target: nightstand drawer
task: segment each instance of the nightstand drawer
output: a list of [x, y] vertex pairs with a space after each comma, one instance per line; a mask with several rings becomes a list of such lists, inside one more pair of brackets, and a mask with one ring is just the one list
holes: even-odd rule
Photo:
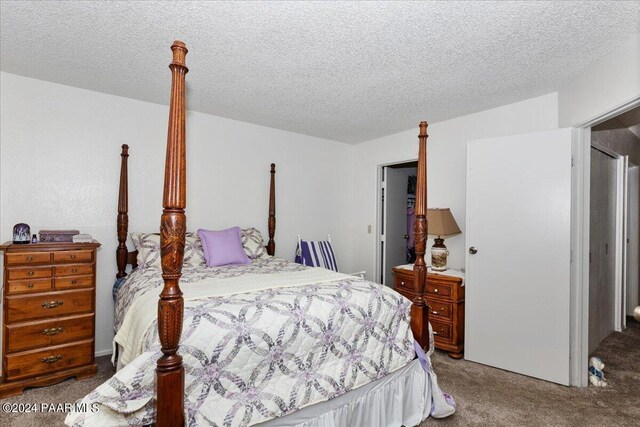
[[51, 290], [52, 286], [51, 279], [48, 278], [44, 279], [23, 280], [13, 281], [7, 281], [7, 293], [10, 294], [25, 293], [42, 292], [46, 292]]
[[69, 276], [71, 277], [57, 278], [55, 280], [55, 289], [61, 289], [59, 290], [80, 288], [89, 287], [93, 286], [93, 276]]
[[92, 275], [94, 270], [92, 269], [94, 268], [92, 264], [72, 264], [74, 265], [55, 266], [55, 277], [61, 276], [84, 275]]
[[443, 323], [431, 320], [430, 321], [435, 339], [450, 340], [452, 336], [452, 330], [451, 325], [447, 323]]
[[41, 278], [47, 278], [52, 277], [52, 267], [27, 267], [25, 268], [11, 268], [7, 269], [7, 276], [8, 280], [32, 279]]
[[59, 319], [8, 325], [6, 327], [6, 352], [12, 352], [44, 347], [93, 338], [93, 314], [88, 314], [79, 316], [59, 318]]
[[433, 299], [427, 299], [427, 302], [430, 308], [429, 314], [435, 318], [439, 317], [448, 320], [452, 320], [453, 314], [453, 304], [451, 303], [437, 301]]
[[9, 296], [6, 297], [6, 317], [7, 323], [58, 316], [91, 312], [93, 309], [93, 297], [91, 288], [86, 290], [68, 291], [49, 292], [51, 293], [29, 296], [31, 295]]
[[406, 289], [413, 290], [413, 276], [412, 271], [407, 271], [411, 274], [402, 274], [394, 273], [394, 287], [398, 288], [402, 288]]
[[51, 258], [51, 252], [25, 252], [17, 254], [6, 254], [6, 265], [27, 264], [46, 263], [50, 262]]
[[93, 359], [93, 340], [87, 340], [82, 342], [52, 347], [41, 350], [34, 350], [12, 354], [5, 356], [6, 376], [8, 380], [13, 380], [40, 374], [44, 374], [91, 363]]
[[452, 294], [452, 285], [440, 282], [432, 283], [427, 282], [426, 289], [426, 293], [429, 294], [436, 295], [444, 297], [450, 297]]
[[66, 251], [54, 252], [53, 257], [53, 261], [57, 263], [62, 263], [91, 262], [93, 259], [93, 251], [89, 250], [76, 250], [74, 251]]

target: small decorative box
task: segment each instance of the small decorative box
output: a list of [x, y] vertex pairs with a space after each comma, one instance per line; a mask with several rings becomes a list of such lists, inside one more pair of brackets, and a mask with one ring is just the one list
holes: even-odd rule
[[41, 230], [39, 233], [40, 242], [73, 242], [73, 236], [79, 234], [79, 230]]

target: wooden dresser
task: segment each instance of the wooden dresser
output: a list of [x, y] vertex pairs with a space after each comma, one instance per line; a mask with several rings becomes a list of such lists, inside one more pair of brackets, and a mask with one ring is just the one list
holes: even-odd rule
[[[463, 278], [447, 276], [445, 271], [444, 274], [427, 273], [426, 298], [429, 309], [429, 321], [432, 325], [435, 341], [435, 347], [448, 352], [449, 356], [456, 359], [463, 358], [464, 342], [464, 293]], [[394, 276], [394, 289], [412, 301], [415, 295], [413, 288], [413, 270], [397, 268], [393, 268]]]
[[2, 338], [2, 382], [0, 386], [0, 398], [21, 394], [25, 387], [50, 385], [70, 377], [82, 378], [95, 375], [96, 369], [94, 357], [96, 249], [101, 245], [95, 241], [91, 243], [42, 243], [18, 245], [7, 243], [0, 246], [0, 250], [4, 252]]

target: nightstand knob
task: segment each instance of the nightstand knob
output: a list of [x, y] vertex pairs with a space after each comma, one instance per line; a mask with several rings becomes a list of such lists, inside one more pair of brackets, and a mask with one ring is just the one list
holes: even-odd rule
[[405, 285], [405, 282], [403, 281], [401, 281], [401, 285]]
[[74, 268], [71, 270], [72, 272], [73, 273], [77, 272], [77, 268]]
[[30, 283], [26, 286], [29, 288], [33, 288], [34, 287], [33, 283]]
[[32, 261], [33, 259], [33, 257], [31, 256], [27, 256], [26, 259], [28, 261]]
[[432, 314], [437, 315], [439, 315], [439, 312], [437, 311], [432, 311]]
[[75, 253], [74, 255], [73, 253], [70, 257], [71, 259], [75, 259], [76, 257]]
[[77, 279], [76, 281], [75, 279], [71, 281], [72, 286], [73, 285], [77, 284]]
[[32, 271], [30, 271], [26, 274], [29, 276], [33, 276], [34, 274], [34, 272]]
[[438, 288], [434, 288], [434, 293], [439, 293], [439, 292]]

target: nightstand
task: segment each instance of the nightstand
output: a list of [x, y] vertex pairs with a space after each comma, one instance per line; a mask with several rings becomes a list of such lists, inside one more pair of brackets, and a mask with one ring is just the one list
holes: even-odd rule
[[2, 341], [2, 381], [0, 385], [0, 398], [21, 394], [25, 387], [50, 385], [71, 377], [81, 378], [96, 375], [94, 355], [96, 251], [100, 244], [95, 241], [91, 243], [63, 243], [7, 244], [0, 245], [0, 251], [4, 252]]
[[[441, 273], [435, 273], [428, 269], [425, 296], [429, 308], [429, 321], [432, 325], [435, 341], [435, 347], [448, 352], [449, 356], [455, 359], [463, 358], [464, 342], [464, 273], [456, 270], [449, 269]], [[393, 267], [394, 277], [394, 289], [408, 299], [413, 300], [415, 293], [413, 286], [413, 274], [412, 265]]]

